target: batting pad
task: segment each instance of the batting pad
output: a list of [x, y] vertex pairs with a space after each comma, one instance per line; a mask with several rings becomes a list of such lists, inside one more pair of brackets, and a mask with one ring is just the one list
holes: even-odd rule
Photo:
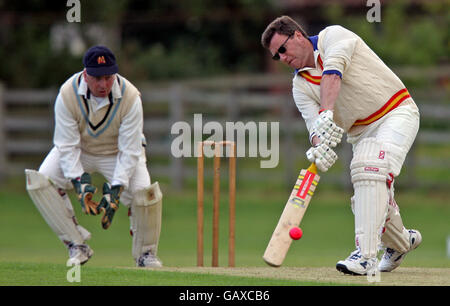
[[354, 199], [353, 208], [355, 216], [355, 237], [356, 243], [364, 257], [368, 258], [372, 258], [376, 257], [381, 243], [381, 236], [388, 208], [389, 196], [389, 192], [386, 183], [386, 179], [388, 176], [388, 163], [385, 150], [383, 150], [381, 143], [377, 142], [375, 138], [368, 138], [361, 141], [354, 149], [354, 156], [350, 166], [352, 182], [354, 187]]
[[410, 246], [409, 238], [409, 234], [408, 230], [404, 227], [402, 219], [400, 213], [399, 209], [394, 199], [390, 200], [389, 205], [388, 212], [385, 225], [385, 231], [381, 238], [382, 243], [384, 247], [391, 248], [401, 253], [405, 253], [409, 250]]
[[[384, 247], [391, 248], [401, 253], [404, 253], [408, 251], [410, 247], [409, 236], [408, 230], [404, 227], [402, 219], [400, 213], [399, 208], [393, 198], [390, 198], [387, 214], [384, 227], [384, 232], [381, 237], [381, 242]], [[355, 216], [355, 199], [354, 195], [351, 199], [351, 210]]]
[[90, 237], [89, 232], [79, 226], [75, 223], [73, 215], [66, 205], [64, 200], [46, 176], [34, 170], [27, 169], [25, 170], [26, 178], [26, 184], [27, 192], [44, 219], [61, 241], [67, 245], [71, 243], [78, 244], [83, 244], [85, 239]]
[[131, 213], [130, 220], [133, 239], [132, 254], [136, 261], [143, 253], [150, 251], [156, 257], [161, 228], [162, 206], [162, 194], [158, 182], [156, 182], [146, 189], [137, 191], [135, 194], [131, 204]]

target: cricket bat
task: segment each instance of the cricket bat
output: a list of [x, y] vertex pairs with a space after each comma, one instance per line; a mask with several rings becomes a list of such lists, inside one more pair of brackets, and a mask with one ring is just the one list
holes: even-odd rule
[[308, 169], [303, 169], [301, 170], [295, 185], [287, 202], [263, 256], [264, 261], [271, 266], [277, 267], [281, 266], [291, 245], [292, 239], [289, 234], [290, 229], [294, 227], [298, 227], [305, 213], [320, 178], [317, 172], [316, 164], [312, 163]]

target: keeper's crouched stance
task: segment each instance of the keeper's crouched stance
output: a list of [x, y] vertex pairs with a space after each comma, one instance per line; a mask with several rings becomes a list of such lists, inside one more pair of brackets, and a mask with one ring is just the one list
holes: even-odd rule
[[[121, 203], [127, 207], [133, 239], [132, 254], [137, 266], [144, 267], [161, 267], [162, 263], [157, 256], [158, 245], [161, 227], [162, 195], [158, 182], [152, 184], [146, 164], [145, 145], [145, 138], [143, 134], [143, 119], [142, 104], [139, 91], [127, 80], [118, 74], [118, 70], [113, 53], [104, 46], [95, 46], [88, 50], [83, 59], [85, 69], [69, 78], [61, 87], [55, 103], [55, 124], [54, 147], [47, 156], [38, 171], [26, 169], [27, 190], [36, 207], [50, 227], [69, 250], [69, 259], [76, 264], [85, 264], [95, 252], [85, 243], [92, 235], [78, 223], [70, 200], [66, 191], [71, 189], [75, 190], [83, 212], [90, 215], [101, 215], [99, 222], [104, 229], [108, 229], [112, 224], [114, 216]], [[102, 195], [100, 202], [93, 201], [93, 196], [98, 190], [91, 182], [91, 173], [100, 173], [106, 180], [101, 189]]]

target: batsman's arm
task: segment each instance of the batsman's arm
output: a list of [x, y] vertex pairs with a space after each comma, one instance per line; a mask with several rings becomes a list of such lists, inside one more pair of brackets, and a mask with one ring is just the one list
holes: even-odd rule
[[321, 110], [334, 110], [334, 106], [339, 94], [341, 85], [341, 78], [338, 74], [334, 73], [324, 74], [323, 73], [320, 85], [320, 90]]

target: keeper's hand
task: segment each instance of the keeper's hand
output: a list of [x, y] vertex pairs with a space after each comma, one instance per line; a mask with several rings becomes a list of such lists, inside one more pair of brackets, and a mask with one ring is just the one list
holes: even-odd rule
[[112, 222], [115, 212], [118, 210], [119, 206], [121, 192], [123, 191], [123, 186], [119, 185], [114, 185], [112, 186], [108, 183], [104, 183], [103, 188], [103, 196], [96, 210], [103, 212], [103, 215], [101, 221], [103, 229], [108, 229]]
[[82, 176], [71, 180], [77, 194], [79, 200], [82, 207], [82, 211], [86, 214], [97, 215], [98, 213], [97, 207], [98, 203], [93, 201], [92, 198], [96, 192], [97, 188], [91, 184], [91, 176], [87, 173], [83, 173]]
[[306, 153], [307, 158], [311, 163], [315, 163], [317, 167], [320, 171], [325, 172], [335, 163], [338, 158], [337, 154], [327, 145], [323, 143], [316, 146], [310, 148]]
[[336, 125], [333, 119], [333, 110], [327, 110], [322, 112], [321, 112], [313, 124], [312, 129], [312, 136], [317, 136], [321, 143], [325, 143], [330, 147], [336, 147], [340, 143], [343, 136], [344, 130]]

